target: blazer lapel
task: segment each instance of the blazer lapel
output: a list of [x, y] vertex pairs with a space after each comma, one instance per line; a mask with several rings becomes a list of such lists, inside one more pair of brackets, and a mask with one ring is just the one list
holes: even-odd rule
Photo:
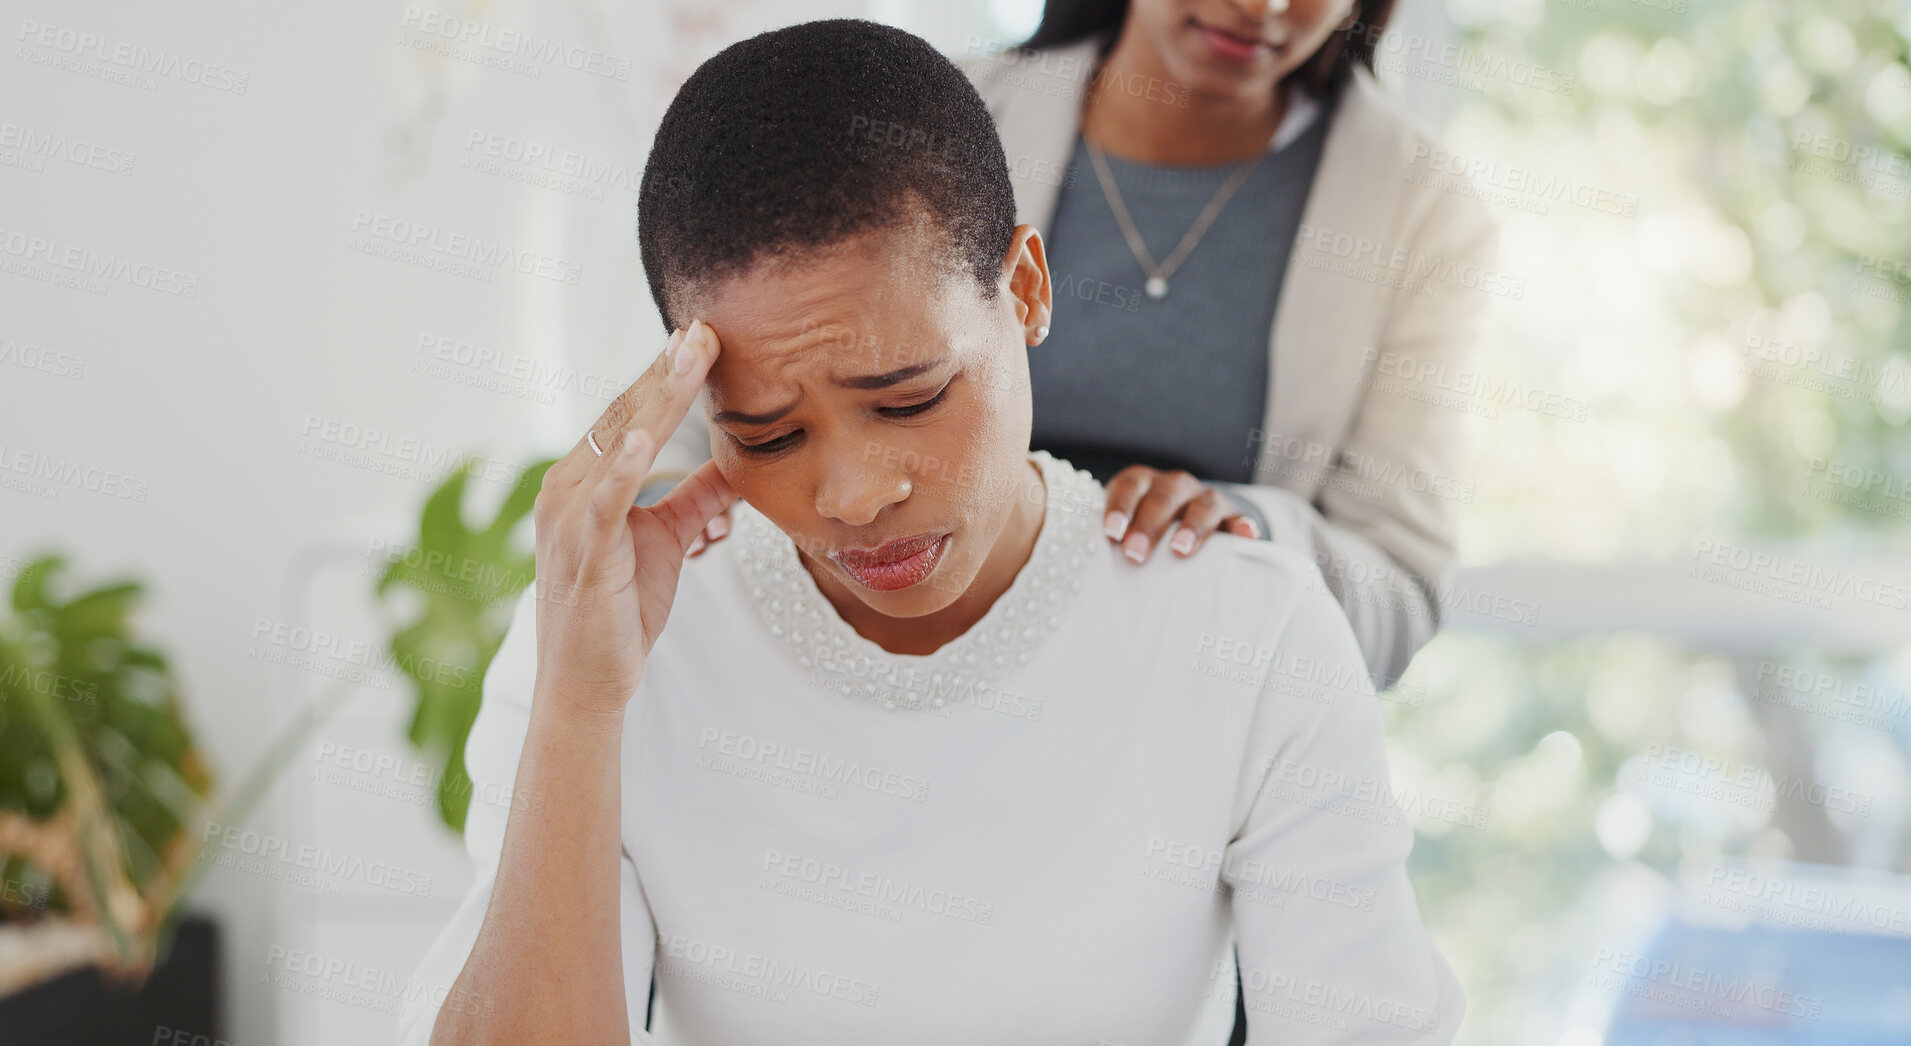
[[[1249, 449], [1256, 457], [1255, 482], [1286, 487], [1313, 498], [1334, 463], [1328, 449], [1340, 447], [1360, 399], [1363, 349], [1376, 343], [1389, 291], [1383, 284], [1334, 271], [1336, 262], [1384, 276], [1389, 270], [1372, 264], [1376, 250], [1384, 257], [1396, 246], [1388, 241], [1403, 193], [1398, 136], [1382, 117], [1377, 86], [1364, 69], [1357, 69], [1333, 110], [1320, 164], [1303, 211], [1301, 231], [1291, 251], [1270, 340], [1270, 364], [1263, 440]], [[1275, 448], [1280, 441], [1299, 440], [1301, 460]], [[1347, 244], [1369, 244], [1363, 257], [1346, 257]]]

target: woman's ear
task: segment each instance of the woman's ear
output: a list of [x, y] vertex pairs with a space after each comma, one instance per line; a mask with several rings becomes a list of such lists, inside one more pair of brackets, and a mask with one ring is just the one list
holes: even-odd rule
[[1004, 263], [1004, 270], [1009, 292], [1025, 334], [1025, 342], [1031, 346], [1038, 344], [1046, 336], [1051, 315], [1052, 289], [1042, 238], [1032, 225], [1023, 224], [1016, 226]]

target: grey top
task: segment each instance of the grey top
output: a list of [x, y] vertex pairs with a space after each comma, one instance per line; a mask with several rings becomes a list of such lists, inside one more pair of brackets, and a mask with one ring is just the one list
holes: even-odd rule
[[[1278, 137], [1168, 282], [1169, 294], [1158, 301], [1145, 294], [1146, 275], [1123, 236], [1082, 140], [1077, 139], [1046, 240], [1053, 290], [1052, 334], [1029, 352], [1034, 407], [1032, 445], [1087, 470], [1103, 482], [1130, 464], [1185, 470], [1206, 481], [1250, 483], [1253, 473], [1249, 431], [1261, 427], [1268, 387], [1269, 339], [1285, 271], [1330, 122], [1323, 113], [1288, 143]], [[1157, 265], [1169, 255], [1237, 165], [1184, 167], [1138, 164], [1110, 155], [1107, 164], [1139, 234]]]

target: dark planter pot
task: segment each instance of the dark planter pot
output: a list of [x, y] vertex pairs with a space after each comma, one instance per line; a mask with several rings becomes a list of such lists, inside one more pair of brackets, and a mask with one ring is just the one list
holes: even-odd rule
[[219, 937], [216, 924], [204, 916], [189, 915], [182, 919], [170, 950], [142, 987], [135, 991], [121, 990], [104, 981], [93, 967], [76, 970], [0, 1000], [0, 1046], [220, 1046], [224, 1030], [219, 991]]

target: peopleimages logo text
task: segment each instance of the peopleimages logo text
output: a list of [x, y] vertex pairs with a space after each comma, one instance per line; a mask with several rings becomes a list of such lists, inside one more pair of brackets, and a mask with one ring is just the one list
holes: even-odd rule
[[119, 67], [134, 72], [206, 87], [233, 94], [246, 94], [251, 74], [247, 71], [147, 47], [124, 40], [115, 40], [97, 33], [24, 19], [16, 36], [18, 41], [54, 51], [74, 59], [87, 59]]

